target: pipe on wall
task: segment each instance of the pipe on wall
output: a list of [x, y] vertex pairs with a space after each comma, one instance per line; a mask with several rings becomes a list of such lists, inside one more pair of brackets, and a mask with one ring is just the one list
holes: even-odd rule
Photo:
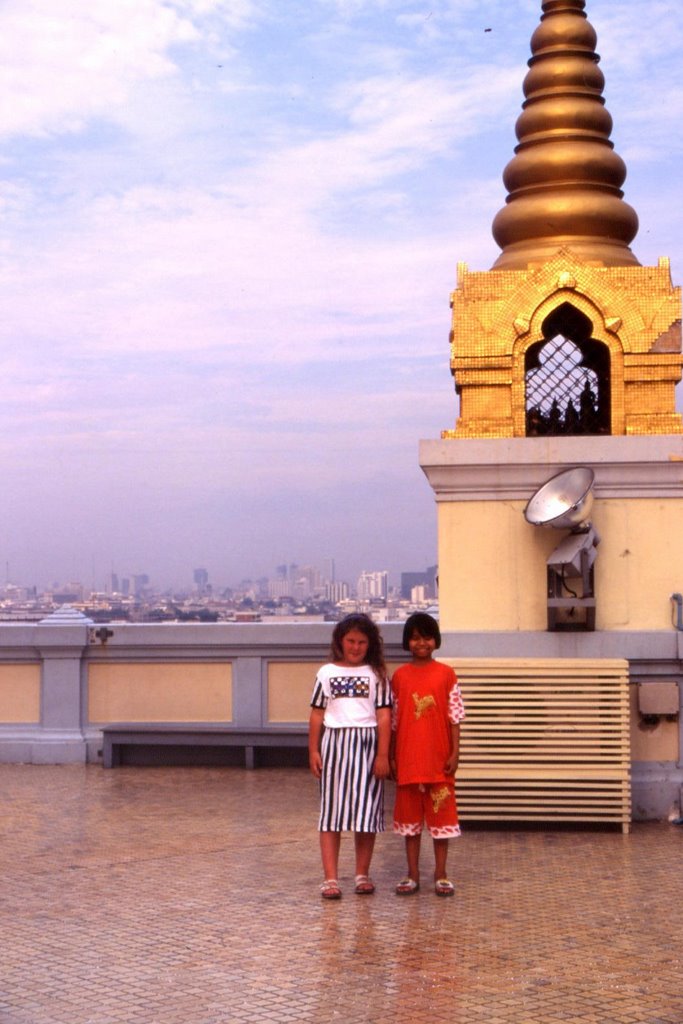
[[671, 595], [671, 601], [676, 605], [677, 613], [677, 618], [675, 624], [675, 628], [680, 631], [683, 631], [683, 595], [680, 593], [675, 593]]

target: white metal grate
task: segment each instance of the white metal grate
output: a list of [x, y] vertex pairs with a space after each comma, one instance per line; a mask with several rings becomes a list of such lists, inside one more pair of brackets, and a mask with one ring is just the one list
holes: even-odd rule
[[459, 810], [463, 821], [592, 822], [619, 823], [627, 833], [631, 818], [628, 662], [618, 659], [442, 659], [458, 673], [468, 716], [462, 725], [461, 760], [456, 782]]

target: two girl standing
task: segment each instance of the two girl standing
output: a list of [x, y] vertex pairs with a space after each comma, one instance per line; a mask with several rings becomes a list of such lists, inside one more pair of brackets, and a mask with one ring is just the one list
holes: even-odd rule
[[410, 895], [419, 891], [419, 854], [423, 821], [434, 839], [436, 894], [449, 897], [455, 890], [445, 874], [449, 838], [460, 835], [453, 779], [459, 756], [459, 723], [465, 715], [456, 676], [450, 668], [431, 659], [441, 640], [437, 622], [426, 613], [415, 613], [405, 624], [402, 646], [412, 654], [412, 662], [398, 669], [389, 685], [380, 633], [375, 623], [366, 615], [350, 615], [337, 624], [332, 636], [331, 661], [319, 670], [313, 694], [309, 730], [309, 763], [312, 772], [321, 782], [320, 843], [324, 877], [320, 892], [324, 899], [339, 899], [342, 893], [337, 879], [341, 831], [354, 832], [356, 876], [355, 891], [359, 896], [375, 892], [369, 873], [376, 833], [383, 830], [383, 781], [392, 774], [397, 783], [393, 830], [405, 836], [408, 871], [396, 887], [397, 895]]

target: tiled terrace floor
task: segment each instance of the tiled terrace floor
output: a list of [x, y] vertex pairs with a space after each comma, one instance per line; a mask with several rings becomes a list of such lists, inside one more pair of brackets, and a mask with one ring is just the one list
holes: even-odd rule
[[[307, 1022], [545, 1024], [568, 1022], [623, 1024], [683, 1024], [683, 828], [662, 824], [636, 825], [628, 837], [616, 831], [469, 831], [453, 845], [451, 864], [459, 889], [455, 899], [438, 899], [427, 885], [415, 897], [395, 897], [392, 886], [403, 871], [402, 843], [390, 833], [379, 837], [374, 872], [379, 891], [372, 897], [356, 898], [350, 888], [351, 842], [345, 837], [342, 848], [344, 899], [324, 904], [317, 893], [320, 877], [316, 826], [316, 782], [303, 769], [159, 768], [40, 767], [0, 765], [0, 1023], [5, 1024], [201, 1024]], [[423, 851], [425, 875], [431, 867], [431, 850]]]

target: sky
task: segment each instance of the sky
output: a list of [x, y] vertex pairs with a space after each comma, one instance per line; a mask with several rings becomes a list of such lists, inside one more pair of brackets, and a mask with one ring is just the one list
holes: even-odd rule
[[[5, 0], [0, 5], [0, 466], [0, 580], [42, 586], [75, 579], [101, 589], [110, 573], [147, 573], [159, 587], [189, 585], [194, 567], [206, 567], [216, 587], [271, 574], [281, 561], [316, 565], [335, 557], [338, 577], [353, 580], [362, 569], [419, 570], [437, 561], [434, 496], [418, 464], [418, 441], [454, 426], [457, 408], [448, 359], [449, 301], [459, 260], [474, 270], [489, 270], [499, 253], [489, 227], [506, 198], [501, 174], [513, 151], [530, 38], [540, 19], [538, 0]], [[639, 214], [640, 230], [631, 248], [645, 266], [670, 255], [675, 284], [683, 280], [680, 172], [683, 144], [683, 23], [676, 0], [587, 0], [587, 15], [596, 30], [615, 147], [628, 166], [624, 197]]]

